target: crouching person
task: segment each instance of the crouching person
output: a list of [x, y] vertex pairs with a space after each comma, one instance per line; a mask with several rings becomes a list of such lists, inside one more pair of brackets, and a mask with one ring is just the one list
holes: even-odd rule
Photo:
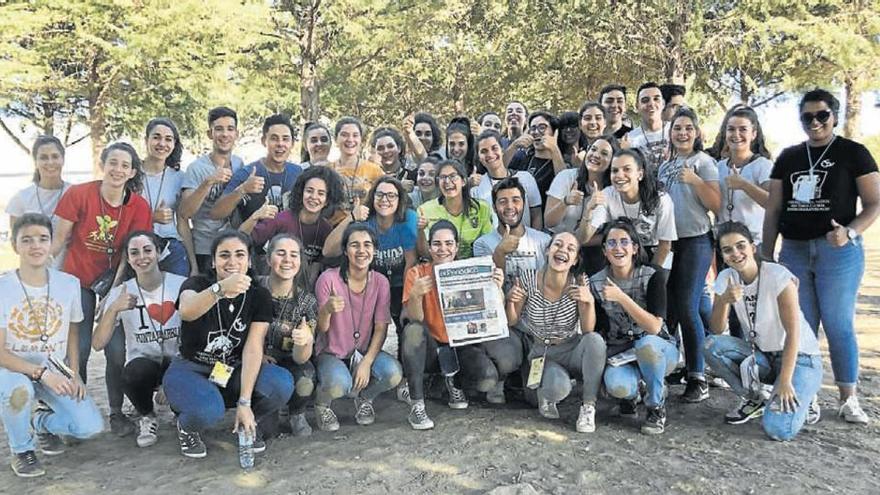
[[86, 394], [86, 389], [78, 374], [78, 325], [83, 319], [78, 279], [51, 268], [50, 255], [52, 240], [51, 220], [46, 215], [29, 213], [19, 217], [12, 228], [13, 247], [19, 258], [19, 268], [0, 277], [0, 392], [0, 413], [12, 454], [11, 467], [18, 477], [35, 477], [44, 475], [45, 471], [35, 454], [38, 442], [42, 453], [47, 456], [63, 454], [64, 448], [59, 436], [68, 436], [83, 439], [97, 435], [103, 428], [101, 416], [94, 402]]
[[179, 339], [181, 358], [173, 360], [164, 377], [164, 389], [171, 408], [178, 416], [178, 435], [182, 455], [196, 459], [206, 456], [206, 448], [199, 434], [222, 421], [227, 407], [236, 407], [234, 431], [242, 428], [254, 438], [253, 449], [256, 454], [267, 448], [257, 428], [260, 421], [273, 415], [289, 400], [294, 389], [293, 378], [287, 370], [263, 360], [264, 341], [272, 318], [272, 295], [252, 279], [250, 239], [247, 235], [236, 231], [223, 231], [213, 242], [211, 251], [213, 268], [208, 275], [191, 277], [181, 286], [177, 307], [182, 321]]

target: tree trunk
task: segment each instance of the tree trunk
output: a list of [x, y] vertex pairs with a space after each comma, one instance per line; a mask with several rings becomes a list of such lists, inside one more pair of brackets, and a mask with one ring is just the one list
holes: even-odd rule
[[844, 77], [845, 105], [846, 105], [844, 119], [843, 134], [846, 138], [853, 139], [858, 138], [860, 133], [861, 97], [861, 93], [859, 90], [858, 77], [848, 72]]
[[320, 1], [309, 5], [303, 12], [299, 20], [301, 35], [299, 40], [300, 54], [300, 105], [303, 122], [314, 122], [318, 120], [321, 114], [320, 105], [320, 87], [318, 69], [318, 58], [315, 51], [315, 32], [317, 28], [318, 9], [320, 8]]
[[676, 14], [674, 19], [669, 26], [668, 32], [668, 36], [665, 43], [667, 57], [664, 62], [664, 78], [667, 83], [685, 85], [685, 56], [683, 44], [684, 35], [687, 29], [689, 18], [690, 7], [686, 1], [680, 0], [674, 3], [674, 7]]
[[106, 145], [106, 119], [104, 113], [104, 109], [102, 105], [95, 103], [90, 99], [90, 106], [88, 118], [89, 130], [92, 151], [93, 173], [94, 178], [102, 178], [103, 174], [100, 165], [100, 155]]

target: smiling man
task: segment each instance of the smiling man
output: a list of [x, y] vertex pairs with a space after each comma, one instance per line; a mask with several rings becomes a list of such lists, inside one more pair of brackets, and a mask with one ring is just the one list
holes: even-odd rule
[[655, 82], [646, 82], [639, 87], [637, 94], [637, 107], [641, 120], [639, 126], [628, 133], [627, 138], [631, 147], [640, 149], [646, 155], [648, 170], [655, 175], [658, 168], [668, 155], [668, 147], [669, 123], [664, 123], [662, 117], [665, 104], [660, 87]]
[[624, 123], [626, 116], [626, 89], [623, 85], [613, 84], [602, 88], [599, 94], [598, 102], [606, 109], [607, 119], [606, 131], [612, 133], [616, 139], [620, 139], [633, 129]]

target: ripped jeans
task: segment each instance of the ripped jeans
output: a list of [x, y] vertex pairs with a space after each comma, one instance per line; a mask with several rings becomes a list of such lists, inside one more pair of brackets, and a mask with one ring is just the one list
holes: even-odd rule
[[[348, 362], [328, 353], [322, 353], [315, 358], [315, 363], [317, 382], [315, 396], [315, 404], [328, 407], [332, 401], [350, 395], [353, 387], [353, 376], [349, 369]], [[373, 400], [380, 394], [397, 386], [402, 377], [401, 365], [388, 353], [380, 351], [372, 364], [369, 383], [358, 395], [362, 399]]]
[[673, 371], [678, 361], [679, 353], [674, 343], [655, 335], [644, 335], [635, 342], [636, 361], [619, 366], [606, 366], [604, 377], [605, 388], [612, 397], [629, 400], [637, 398], [639, 391], [639, 381], [644, 379], [646, 386], [646, 394], [643, 401], [647, 407], [656, 407], [664, 404], [665, 392], [665, 376]]

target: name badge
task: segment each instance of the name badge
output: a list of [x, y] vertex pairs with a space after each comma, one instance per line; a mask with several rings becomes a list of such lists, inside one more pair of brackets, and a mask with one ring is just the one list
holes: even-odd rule
[[531, 359], [529, 375], [527, 382], [527, 387], [530, 389], [537, 389], [541, 383], [544, 370], [545, 356]]
[[225, 364], [225, 363], [218, 361], [215, 364], [208, 380], [222, 388], [226, 387], [231, 376], [234, 370], [234, 368]]

